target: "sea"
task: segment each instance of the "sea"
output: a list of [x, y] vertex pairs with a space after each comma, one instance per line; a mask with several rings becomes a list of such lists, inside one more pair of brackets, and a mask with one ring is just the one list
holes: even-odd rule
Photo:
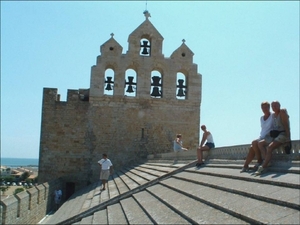
[[1, 156], [1, 166], [12, 167], [38, 167], [39, 159], [37, 158], [2, 158]]

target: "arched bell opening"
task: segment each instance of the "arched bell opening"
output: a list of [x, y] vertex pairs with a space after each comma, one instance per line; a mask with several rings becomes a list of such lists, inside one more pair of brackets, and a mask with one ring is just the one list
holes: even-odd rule
[[151, 72], [151, 81], [150, 96], [154, 98], [162, 98], [162, 76], [160, 72], [155, 70]]
[[124, 96], [136, 97], [137, 83], [137, 76], [135, 70], [131, 69], [127, 69], [125, 75], [124, 93]]
[[104, 94], [107, 95], [113, 95], [114, 91], [114, 70], [110, 69], [106, 69], [105, 72], [105, 77]]
[[150, 40], [146, 38], [142, 38], [140, 41], [140, 55], [143, 56], [151, 56], [151, 42]]
[[188, 99], [187, 98], [187, 91], [186, 78], [185, 74], [184, 74], [180, 72], [177, 73], [176, 84], [176, 98], [182, 100]]

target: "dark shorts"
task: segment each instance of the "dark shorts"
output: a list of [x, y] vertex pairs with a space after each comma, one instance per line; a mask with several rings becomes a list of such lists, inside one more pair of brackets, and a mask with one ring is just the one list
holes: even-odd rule
[[215, 147], [214, 143], [207, 142], [205, 145], [206, 146], [210, 147], [208, 148], [211, 149]]

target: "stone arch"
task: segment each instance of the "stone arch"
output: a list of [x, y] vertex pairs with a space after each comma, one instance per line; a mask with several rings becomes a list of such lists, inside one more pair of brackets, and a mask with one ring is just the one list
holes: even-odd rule
[[141, 56], [149, 56], [147, 57], [151, 56], [152, 40], [150, 36], [151, 35], [145, 34], [141, 36], [140, 41], [140, 50], [139, 52]]
[[125, 76], [124, 91], [124, 96], [135, 97], [136, 97], [137, 91], [137, 73], [135, 69], [132, 69], [135, 67], [128, 67], [125, 72]]
[[114, 68], [109, 66], [107, 67], [106, 68], [104, 72], [104, 95], [113, 95], [114, 91], [114, 86], [115, 74], [115, 70], [111, 68]]
[[188, 90], [187, 81], [187, 71], [183, 70], [178, 70], [176, 74], [176, 99], [183, 100], [187, 99], [187, 88]]
[[162, 98], [163, 96], [163, 77], [162, 70], [160, 69], [156, 69], [151, 71], [151, 79], [150, 92], [150, 96], [154, 98]]

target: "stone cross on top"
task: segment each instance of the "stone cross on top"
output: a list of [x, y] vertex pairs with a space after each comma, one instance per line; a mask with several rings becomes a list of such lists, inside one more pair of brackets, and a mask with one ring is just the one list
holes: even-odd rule
[[142, 13], [145, 15], [146, 19], [147, 19], [152, 16], [150, 14], [148, 11], [149, 10], [146, 10]]

